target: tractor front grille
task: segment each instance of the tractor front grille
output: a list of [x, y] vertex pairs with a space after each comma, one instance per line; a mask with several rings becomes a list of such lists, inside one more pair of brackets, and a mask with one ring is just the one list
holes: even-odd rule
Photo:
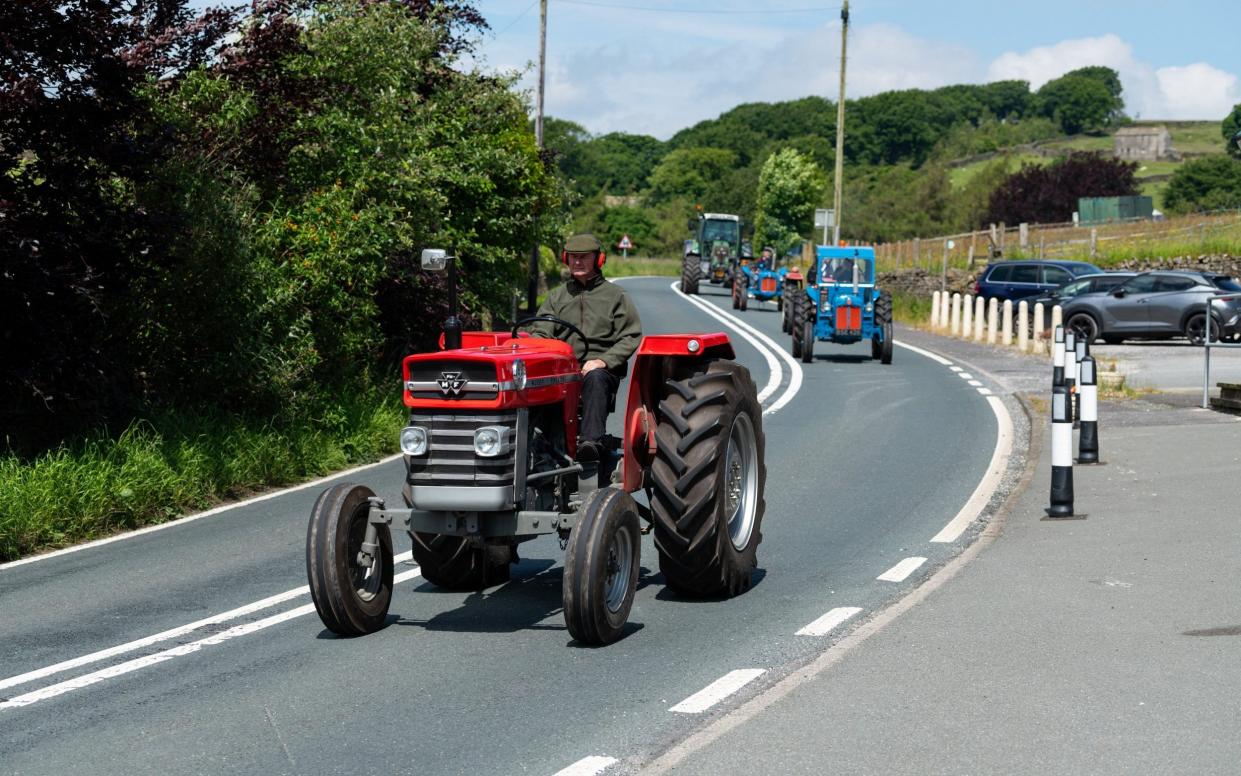
[[[525, 449], [517, 441], [518, 415], [513, 412], [458, 414], [413, 413], [408, 424], [427, 428], [430, 448], [426, 454], [414, 457], [407, 456], [409, 484], [423, 486], [499, 486], [512, 485], [516, 478], [516, 454], [519, 447]], [[508, 453], [497, 457], [482, 457], [475, 454], [473, 443], [475, 430], [485, 426], [504, 426], [511, 429]]]
[[760, 282], [760, 288], [762, 292], [769, 293], [774, 293], [777, 288], [777, 282], [776, 278], [770, 277], [763, 277]]
[[448, 400], [453, 399], [490, 400], [498, 396], [499, 388], [495, 366], [492, 362], [444, 359], [411, 362], [409, 370], [409, 378], [406, 387], [412, 397], [418, 399]]

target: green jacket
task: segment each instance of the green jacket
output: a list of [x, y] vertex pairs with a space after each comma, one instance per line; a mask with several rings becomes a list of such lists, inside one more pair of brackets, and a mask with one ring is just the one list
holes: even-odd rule
[[586, 286], [572, 279], [551, 291], [538, 311], [538, 315], [551, 315], [573, 324], [583, 331], [590, 342], [589, 354], [578, 335], [565, 327], [548, 322], [532, 324], [531, 332], [536, 336], [561, 339], [571, 344], [580, 363], [593, 359], [601, 359], [610, 371], [622, 377], [627, 373], [628, 360], [636, 350], [641, 338], [641, 324], [637, 310], [622, 288], [598, 275]]

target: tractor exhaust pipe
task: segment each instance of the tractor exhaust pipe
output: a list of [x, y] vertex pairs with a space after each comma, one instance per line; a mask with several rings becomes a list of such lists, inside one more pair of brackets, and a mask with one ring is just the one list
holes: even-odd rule
[[444, 346], [445, 350], [460, 349], [462, 342], [462, 324], [458, 314], [456, 257], [448, 255], [444, 249], [424, 249], [421, 254], [421, 264], [423, 269], [429, 271], [448, 271], [448, 289], [449, 309], [448, 316], [444, 323]]

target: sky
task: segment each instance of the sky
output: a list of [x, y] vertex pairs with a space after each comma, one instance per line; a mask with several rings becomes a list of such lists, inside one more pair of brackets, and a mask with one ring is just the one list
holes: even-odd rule
[[[856, 0], [851, 2], [846, 93], [850, 99], [889, 90], [1011, 79], [1028, 79], [1033, 89], [1075, 68], [1101, 64], [1119, 71], [1128, 115], [1143, 120], [1222, 120], [1241, 99], [1241, 57], [1237, 56], [1241, 8], [1235, 1], [1189, 0], [1173, 3], [1144, 0], [1043, 0], [1037, 3], [988, 0]], [[595, 135], [616, 131], [654, 135], [661, 139], [741, 103], [778, 101], [816, 95], [835, 100], [839, 90], [840, 0], [549, 0], [545, 114], [575, 121]], [[491, 71], [517, 71], [533, 102], [538, 52], [539, 0], [479, 0], [477, 6], [493, 28], [480, 39], [473, 65]]]

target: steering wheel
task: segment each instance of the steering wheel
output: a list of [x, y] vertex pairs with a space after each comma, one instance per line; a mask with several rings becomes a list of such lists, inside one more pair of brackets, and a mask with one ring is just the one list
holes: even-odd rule
[[584, 344], [584, 353], [581, 361], [586, 361], [590, 351], [590, 341], [580, 329], [571, 323], [557, 317], [549, 315], [537, 315], [522, 319], [513, 324], [511, 331], [511, 337], [516, 339], [519, 327], [536, 322], [548, 322], [561, 325], [567, 328], [578, 335], [582, 340]]

